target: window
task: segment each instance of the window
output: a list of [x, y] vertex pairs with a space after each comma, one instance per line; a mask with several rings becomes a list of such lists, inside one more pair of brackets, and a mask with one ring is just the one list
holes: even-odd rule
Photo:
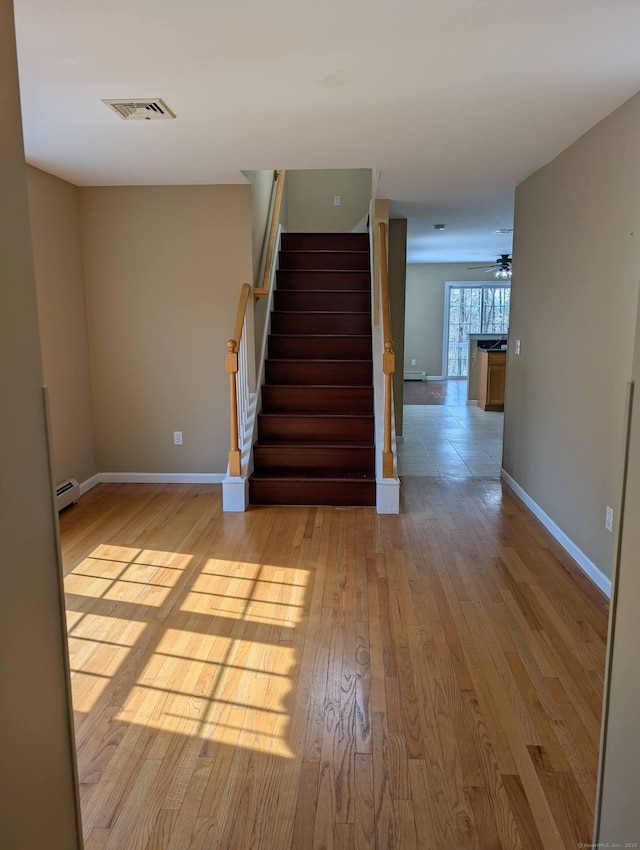
[[483, 333], [501, 335], [507, 333], [509, 324], [510, 284], [488, 284], [474, 283], [446, 283], [447, 300], [445, 304], [445, 339], [446, 377], [466, 377], [468, 373], [468, 338], [470, 333]]

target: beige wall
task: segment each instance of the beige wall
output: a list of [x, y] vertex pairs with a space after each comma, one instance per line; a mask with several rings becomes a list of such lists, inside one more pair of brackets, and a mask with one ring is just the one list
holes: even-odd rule
[[275, 184], [273, 170], [243, 171], [251, 185], [252, 233], [253, 279], [253, 285], [257, 287], [261, 286], [262, 282], [259, 278], [261, 267], [261, 260], [266, 249], [265, 245], [267, 236], [266, 232], [268, 223], [271, 200]]
[[[631, 368], [640, 264], [640, 96], [636, 96], [518, 187], [516, 194], [514, 263], [505, 420], [504, 468], [602, 572], [611, 576], [612, 535], [603, 528], [607, 504], [617, 509], [626, 384]], [[514, 340], [521, 339], [521, 356], [513, 356]]]
[[[491, 277], [478, 271], [469, 271], [468, 266], [482, 265], [482, 262], [474, 262], [443, 264], [407, 264], [404, 366], [405, 371], [425, 371], [429, 377], [443, 375], [444, 365], [442, 361], [445, 283], [449, 281], [478, 281], [491, 282]], [[410, 364], [412, 358], [416, 358], [416, 366]]]
[[635, 397], [632, 409], [625, 507], [620, 536], [620, 556], [613, 596], [609, 643], [609, 676], [605, 699], [600, 785], [602, 796], [600, 828], [594, 840], [601, 842], [603, 847], [637, 842], [640, 833], [640, 814], [638, 810], [638, 790], [640, 786], [640, 736], [638, 732], [640, 721], [640, 631], [638, 627], [638, 601], [640, 597], [640, 570], [637, 565], [640, 548], [640, 435], [640, 310], [637, 315], [633, 377], [635, 381]]
[[75, 186], [32, 167], [27, 167], [28, 189], [37, 290], [40, 333], [45, 381], [50, 389], [54, 478], [57, 483], [71, 477], [84, 481], [97, 473], [90, 370], [79, 214], [79, 191]]
[[[372, 188], [372, 169], [320, 169], [318, 170], [287, 170], [288, 229], [291, 232], [350, 232], [368, 214]], [[341, 195], [341, 206], [335, 208], [333, 201], [335, 195]]]
[[[92, 361], [98, 465], [101, 472], [222, 472], [226, 471], [229, 434], [228, 378], [223, 366], [227, 339], [232, 335], [241, 283], [252, 280], [251, 186], [223, 186], [86, 188], [80, 190], [90, 344]], [[182, 430], [184, 445], [173, 446], [173, 430]]]
[[77, 822], [74, 757], [71, 734], [64, 624], [42, 396], [43, 380], [21, 124], [12, 7], [10, 0], [0, 0], [0, 197], [0, 395], [3, 413], [0, 417], [0, 688], [0, 847], [10, 850], [74, 850], [82, 845]]
[[403, 432], [403, 394], [404, 384], [402, 366], [404, 354], [405, 308], [406, 276], [406, 253], [407, 219], [389, 219], [388, 258], [390, 305], [392, 330], [396, 363], [396, 369], [393, 380], [394, 390], [395, 427], [397, 436], [401, 436]]
[[620, 537], [620, 560], [614, 584], [609, 644], [609, 677], [606, 692], [601, 760], [599, 826], [594, 842], [637, 842], [640, 831], [637, 790], [640, 785], [640, 741], [638, 734], [640, 695], [640, 643], [636, 603], [640, 595], [640, 572], [638, 568], [640, 489], [640, 315], [637, 310], [640, 269], [640, 98], [638, 94], [519, 187], [516, 194], [514, 273], [512, 288], [511, 343], [520, 338], [522, 355], [509, 354], [505, 419], [504, 467], [576, 544], [609, 577], [614, 549], [612, 536], [604, 528], [605, 505], [620, 509], [627, 380], [636, 379], [625, 506]]

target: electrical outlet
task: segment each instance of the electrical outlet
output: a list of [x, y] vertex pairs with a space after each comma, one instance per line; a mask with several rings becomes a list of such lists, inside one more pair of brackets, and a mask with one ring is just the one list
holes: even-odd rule
[[411, 360], [411, 365], [414, 366], [416, 365], [416, 360], [417, 359], [413, 358]]
[[341, 197], [340, 195], [336, 195], [333, 199], [333, 203], [335, 207], [339, 207], [341, 204]]
[[173, 439], [174, 445], [183, 445], [183, 435], [182, 431], [174, 431], [173, 434]]
[[614, 513], [613, 508], [609, 506], [606, 507], [605, 527], [609, 532], [613, 532]]
[[521, 351], [521, 342], [518, 338], [515, 342], [514, 351], [515, 355], [520, 355]]

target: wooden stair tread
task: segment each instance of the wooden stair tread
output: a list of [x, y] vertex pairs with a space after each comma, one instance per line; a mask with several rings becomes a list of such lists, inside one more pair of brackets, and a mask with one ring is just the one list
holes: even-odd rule
[[369, 271], [370, 265], [370, 256], [368, 251], [354, 250], [335, 251], [331, 250], [285, 250], [279, 251], [279, 269], [317, 270], [325, 270], [338, 272], [347, 270], [362, 271]]
[[369, 289], [354, 290], [350, 289], [284, 289], [277, 288], [274, 293], [274, 307], [277, 312], [289, 312], [293, 310], [301, 312], [310, 311], [315, 311], [337, 313], [371, 311], [371, 294]]
[[312, 475], [304, 473], [300, 474], [296, 474], [287, 469], [280, 472], [271, 468], [268, 473], [260, 474], [252, 473], [251, 478], [256, 480], [265, 481], [272, 478], [280, 481], [303, 482], [311, 482], [318, 479], [327, 482], [375, 481], [375, 472], [342, 472], [338, 473], [333, 471], [327, 472], [320, 470]]
[[[329, 275], [338, 272], [342, 274], [354, 275], [369, 274], [369, 270], [357, 269], [328, 269], [324, 268], [314, 269], [289, 269], [286, 268], [282, 269], [277, 269], [277, 273], [284, 273], [285, 275], [289, 274], [302, 272], [305, 273], [314, 272], [314, 273], [318, 272]], [[291, 251], [287, 251], [284, 253], [296, 253]], [[307, 253], [309, 252], [302, 251], [298, 253]], [[356, 253], [366, 253], [364, 252], [353, 252]]]
[[282, 338], [302, 338], [307, 339], [316, 337], [324, 339], [335, 339], [339, 340], [346, 339], [353, 339], [362, 338], [367, 339], [371, 337], [371, 333], [359, 333], [339, 334], [317, 333], [301, 333], [282, 332], [278, 333], [271, 333], [270, 336]]
[[[319, 266], [306, 266], [290, 268], [289, 269], [285, 266], [277, 271], [323, 272], [367, 272], [369, 269], [363, 268], [350, 269], [347, 265], [344, 269], [340, 266], [332, 267]], [[297, 256], [303, 257], [311, 253], [318, 254], [325, 257], [335, 256], [338, 252], [332, 251], [280, 251], [283, 255], [282, 260], [292, 259]], [[365, 251], [344, 251], [345, 255], [356, 258], [360, 256], [365, 256]]]
[[334, 291], [341, 291], [354, 290], [371, 292], [371, 275], [369, 269], [301, 269], [279, 268], [276, 273], [278, 287], [283, 291], [306, 291], [314, 287]]
[[278, 358], [268, 357], [266, 361], [276, 360], [280, 363], [329, 363], [333, 364], [338, 363], [346, 364], [353, 363], [362, 363], [360, 359], [349, 358], [335, 359], [331, 358], [289, 357]]
[[300, 237], [307, 238], [329, 237], [333, 239], [348, 238], [365, 238], [368, 240], [368, 231], [357, 232], [359, 231], [351, 232], [321, 231], [287, 231], [282, 234], [288, 238], [295, 238]]
[[[306, 391], [312, 389], [334, 389], [347, 390], [347, 389], [360, 391], [365, 390], [372, 390], [372, 387], [367, 385], [347, 384], [315, 384], [311, 385], [299, 384], [288, 384], [270, 383], [262, 385], [265, 387], [291, 390], [298, 389]], [[362, 361], [352, 361], [355, 362], [364, 362]], [[337, 362], [341, 361], [333, 361]]]
[[306, 413], [302, 412], [291, 413], [287, 412], [280, 413], [264, 412], [261, 411], [258, 415], [260, 417], [271, 417], [284, 418], [289, 417], [297, 419], [304, 417], [312, 418], [351, 419], [355, 418], [360, 419], [374, 419], [373, 414], [352, 414], [336, 412], [337, 413], [329, 412], [323, 413], [315, 411]]
[[270, 333], [268, 337], [268, 350], [269, 358], [275, 359], [286, 358], [296, 358], [312, 359], [319, 358], [332, 360], [371, 360], [372, 337], [370, 333], [343, 333], [339, 334], [313, 333]]
[[[353, 250], [369, 250], [369, 231], [351, 232], [329, 232], [325, 231], [311, 232], [295, 232], [287, 231], [282, 233], [282, 245], [286, 251], [289, 247], [300, 250], [311, 249], [320, 249], [324, 246], [319, 243], [328, 244], [330, 249], [350, 244]], [[307, 243], [304, 247], [300, 248], [300, 243]]]
[[[277, 310], [273, 309], [272, 315], [276, 315], [297, 316], [297, 315], [306, 316], [310, 315], [319, 316], [335, 317], [337, 315], [360, 316], [371, 316], [369, 311], [342, 310], [338, 312], [314, 309], [306, 310], [294, 309], [296, 310]], [[333, 290], [305, 290], [305, 292], [333, 292]], [[340, 290], [343, 292], [350, 292], [354, 290]]]
[[284, 248], [279, 252], [283, 254], [303, 254], [307, 255], [312, 254], [346, 254], [369, 255], [369, 249], [337, 248], [311, 248], [307, 249], [295, 248]]
[[329, 439], [325, 440], [317, 439], [300, 439], [286, 438], [282, 439], [270, 438], [259, 440], [255, 443], [253, 447], [285, 448], [297, 449], [302, 448], [347, 448], [352, 449], [356, 448], [370, 449], [374, 447], [374, 441], [358, 439], [351, 440], [343, 439]]
[[[358, 289], [346, 289], [336, 290], [328, 288], [317, 287], [312, 289], [310, 288], [302, 290], [276, 290], [282, 292], [288, 292], [293, 291], [303, 293], [305, 296], [314, 293], [331, 294], [332, 297], [336, 297], [338, 293], [341, 295], [349, 293], [352, 294], [354, 293], [361, 294], [366, 290]], [[277, 311], [280, 312], [324, 312], [319, 310], [302, 311], [298, 310], [290, 311]], [[306, 272], [308, 271], [315, 272], [324, 270], [310, 269], [312, 270], [303, 270]], [[367, 312], [365, 311], [341, 311], [344, 312]]]

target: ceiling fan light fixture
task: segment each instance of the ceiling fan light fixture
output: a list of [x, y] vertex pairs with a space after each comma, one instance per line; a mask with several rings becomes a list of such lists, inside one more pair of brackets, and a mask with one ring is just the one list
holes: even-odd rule
[[503, 254], [498, 258], [497, 258], [495, 263], [485, 267], [480, 266], [472, 267], [468, 267], [468, 270], [480, 269], [484, 272], [490, 272], [496, 279], [505, 281], [511, 279], [512, 275], [512, 259], [509, 254]]

